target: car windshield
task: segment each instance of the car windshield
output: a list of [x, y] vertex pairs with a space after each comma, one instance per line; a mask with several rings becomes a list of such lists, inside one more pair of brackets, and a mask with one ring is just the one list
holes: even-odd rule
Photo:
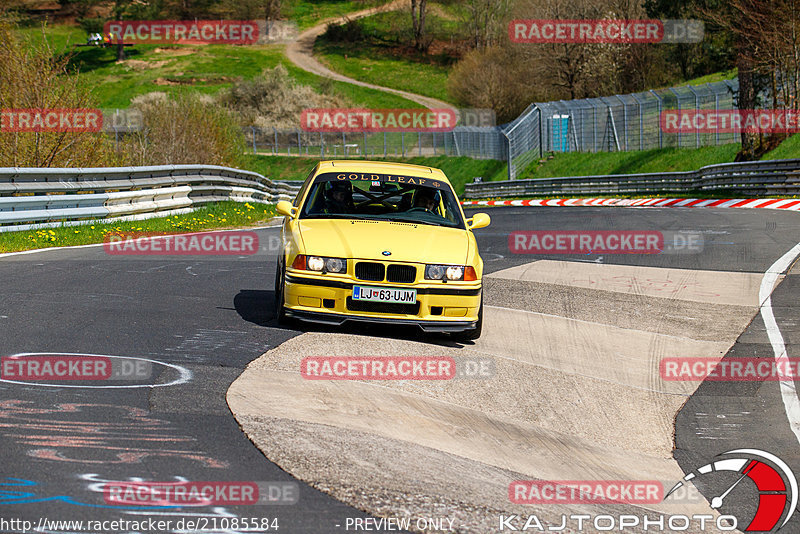
[[416, 177], [379, 174], [356, 173], [344, 174], [329, 173], [318, 176], [310, 188], [301, 212], [301, 218], [334, 218], [397, 221], [458, 228], [464, 228], [463, 220], [456, 197], [446, 182]]

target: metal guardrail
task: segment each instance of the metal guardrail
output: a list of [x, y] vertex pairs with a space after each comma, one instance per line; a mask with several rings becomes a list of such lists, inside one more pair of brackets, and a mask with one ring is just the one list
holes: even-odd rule
[[62, 168], [0, 168], [0, 226], [1, 231], [32, 228], [32, 223], [38, 226], [53, 226], [54, 221], [90, 220], [143, 215], [191, 208], [202, 204], [227, 200], [272, 203], [282, 200], [292, 200], [302, 183], [272, 181], [257, 173], [218, 166], [196, 165], [167, 165], [163, 166], [76, 169]]
[[703, 167], [696, 171], [550, 178], [471, 183], [466, 185], [464, 199], [507, 198], [530, 196], [571, 196], [702, 192], [729, 191], [754, 197], [777, 195], [800, 195], [800, 159], [779, 160], [717, 164]]

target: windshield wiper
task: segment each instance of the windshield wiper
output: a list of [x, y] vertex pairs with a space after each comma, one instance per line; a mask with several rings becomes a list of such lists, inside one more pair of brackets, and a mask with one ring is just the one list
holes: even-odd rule
[[434, 221], [424, 221], [416, 219], [411, 219], [394, 217], [392, 218], [383, 218], [380, 220], [385, 220], [393, 222], [402, 222], [414, 224], [423, 224], [439, 226], [450, 226], [443, 223], [438, 222]]

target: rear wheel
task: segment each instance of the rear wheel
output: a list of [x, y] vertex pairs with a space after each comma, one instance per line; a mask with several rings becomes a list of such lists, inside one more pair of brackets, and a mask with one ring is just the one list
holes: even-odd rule
[[279, 324], [287, 324], [287, 319], [286, 310], [284, 302], [285, 274], [285, 270], [281, 261], [279, 261], [276, 267], [276, 271], [274, 295], [275, 300], [274, 305], [276, 318]]
[[482, 293], [479, 308], [478, 315], [478, 319], [474, 328], [461, 332], [454, 334], [455, 338], [460, 341], [466, 341], [478, 339], [481, 336], [482, 330], [483, 302]]

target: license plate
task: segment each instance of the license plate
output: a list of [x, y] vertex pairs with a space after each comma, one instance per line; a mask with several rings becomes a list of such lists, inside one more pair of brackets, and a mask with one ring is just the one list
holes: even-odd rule
[[416, 289], [406, 289], [388, 288], [364, 286], [354, 286], [352, 298], [355, 300], [391, 303], [407, 303], [411, 304], [416, 303]]

